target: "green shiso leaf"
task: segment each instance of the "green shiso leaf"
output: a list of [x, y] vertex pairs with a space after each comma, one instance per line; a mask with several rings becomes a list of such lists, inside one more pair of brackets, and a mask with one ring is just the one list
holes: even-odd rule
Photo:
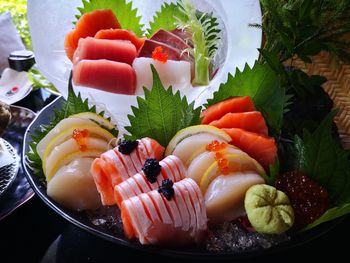
[[126, 0], [83, 0], [83, 7], [79, 7], [80, 15], [77, 16], [77, 19], [79, 19], [81, 15], [99, 9], [111, 9], [116, 16], [120, 24], [123, 29], [127, 29], [133, 31], [137, 36], [141, 37], [144, 33], [142, 29], [144, 25], [140, 23], [141, 17], [137, 15], [137, 9], [133, 9], [132, 5], [132, 1], [127, 3]]
[[342, 205], [350, 201], [350, 163], [348, 159], [348, 154], [341, 146], [338, 139], [334, 137], [332, 130], [333, 119], [337, 112], [333, 111], [325, 118], [313, 133], [304, 130], [303, 138], [296, 137], [295, 144], [296, 169], [301, 170], [311, 178], [323, 186], [327, 189], [332, 203], [338, 205]]
[[221, 84], [219, 90], [215, 92], [213, 98], [208, 100], [205, 106], [206, 108], [231, 97], [240, 96], [250, 96], [252, 99], [256, 107], [264, 116], [269, 126], [276, 131], [280, 131], [284, 111], [287, 104], [287, 99], [284, 88], [280, 86], [280, 78], [271, 68], [268, 64], [260, 64], [257, 61], [252, 69], [247, 64], [242, 72], [238, 69], [236, 71], [235, 76], [229, 74], [227, 82], [223, 84]]
[[131, 126], [125, 128], [131, 135], [125, 137], [129, 139], [137, 139], [145, 137], [150, 137], [158, 141], [162, 146], [166, 147], [176, 132], [186, 127], [200, 124], [200, 114], [201, 108], [194, 109], [194, 103], [188, 104], [186, 97], [181, 98], [179, 91], [174, 94], [171, 87], [165, 89], [154, 66], [150, 65], [153, 73], [153, 86], [151, 90], [144, 88], [145, 98], [137, 97], [138, 107], [132, 107], [133, 115], [128, 115]]
[[303, 229], [300, 231], [305, 231], [315, 227], [321, 224], [335, 219], [350, 213], [350, 203], [345, 203], [345, 204], [335, 207], [332, 208], [328, 210], [319, 218], [312, 223], [308, 225]]
[[305, 130], [302, 138], [296, 136], [294, 144], [295, 152], [295, 169], [302, 171], [314, 180], [326, 188], [328, 191], [331, 202], [334, 206], [327, 211], [319, 218], [314, 222], [305, 227], [303, 231], [314, 227], [320, 224], [340, 217], [350, 212], [350, 167], [349, 154], [340, 146], [339, 139], [334, 136], [332, 128], [333, 121], [336, 111], [333, 111], [323, 120], [316, 130], [312, 133]]
[[[40, 125], [40, 127], [35, 130], [31, 136], [30, 151], [26, 153], [26, 162], [28, 166], [32, 169], [35, 174], [45, 180], [45, 176], [42, 169], [42, 161], [37, 152], [36, 147], [39, 142], [62, 120], [74, 114], [86, 112], [91, 112], [99, 114], [100, 116], [104, 117], [104, 112], [97, 113], [96, 106], [90, 107], [87, 99], [85, 100], [82, 99], [80, 93], [77, 96], [74, 92], [72, 84], [72, 74], [70, 77], [68, 89], [68, 96], [66, 101], [63, 101], [61, 105], [58, 110], [54, 110], [53, 118], [46, 124]], [[107, 130], [116, 137], [118, 136], [118, 130], [116, 129], [109, 130], [105, 127], [101, 127]]]
[[147, 29], [147, 37], [151, 37], [154, 33], [160, 29], [168, 30], [172, 30], [176, 28], [176, 23], [177, 19], [176, 18], [184, 19], [184, 15], [180, 10], [178, 5], [174, 3], [170, 3], [170, 4], [165, 2], [161, 7], [161, 10], [156, 12], [155, 16], [153, 17], [153, 21], [150, 22], [150, 28]]

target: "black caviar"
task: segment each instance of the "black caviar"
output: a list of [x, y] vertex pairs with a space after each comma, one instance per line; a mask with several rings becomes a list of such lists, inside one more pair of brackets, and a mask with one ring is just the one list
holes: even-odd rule
[[159, 187], [158, 192], [162, 194], [166, 199], [170, 201], [174, 194], [173, 183], [173, 181], [169, 179], [166, 179], [162, 181], [162, 185]]
[[143, 171], [146, 176], [147, 180], [151, 183], [155, 183], [156, 182], [156, 178], [159, 174], [161, 171], [161, 167], [157, 159], [153, 158], [150, 158], [146, 160], [143, 167], [142, 168]]
[[132, 151], [138, 147], [139, 142], [136, 140], [123, 140], [125, 141], [121, 141], [118, 146], [118, 151], [125, 155], [129, 155]]

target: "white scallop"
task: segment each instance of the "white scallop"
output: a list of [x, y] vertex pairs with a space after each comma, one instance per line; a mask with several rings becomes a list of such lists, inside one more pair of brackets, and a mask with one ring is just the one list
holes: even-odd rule
[[57, 202], [65, 207], [76, 211], [80, 211], [90, 209], [98, 209], [101, 205], [100, 197], [98, 193], [92, 176], [90, 172], [90, 167], [93, 160], [92, 158], [81, 158], [73, 161], [67, 165], [60, 168], [47, 186], [47, 194]]

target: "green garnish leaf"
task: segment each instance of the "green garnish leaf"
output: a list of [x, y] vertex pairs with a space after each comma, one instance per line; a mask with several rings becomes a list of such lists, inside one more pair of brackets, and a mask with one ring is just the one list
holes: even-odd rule
[[[58, 109], [54, 110], [54, 114], [51, 120], [46, 124], [41, 125], [40, 127], [35, 130], [31, 136], [32, 141], [29, 145], [30, 147], [30, 151], [26, 153], [27, 158], [26, 163], [34, 172], [38, 176], [45, 179], [45, 176], [42, 169], [42, 161], [40, 157], [37, 152], [36, 147], [39, 142], [62, 120], [72, 115], [85, 112], [91, 112], [96, 113], [103, 117], [104, 117], [104, 112], [97, 113], [96, 106], [90, 107], [87, 99], [85, 100], [82, 99], [80, 93], [77, 96], [74, 92], [72, 84], [72, 74], [69, 79], [68, 94], [67, 101], [63, 101], [59, 110]], [[109, 130], [105, 127], [103, 127], [116, 137], [118, 136], [118, 130], [115, 129]], [[109, 120], [111, 118], [106, 118]]]
[[176, 28], [176, 18], [184, 19], [184, 15], [180, 10], [178, 5], [174, 3], [170, 3], [170, 4], [165, 2], [161, 7], [161, 10], [156, 12], [155, 16], [153, 17], [153, 21], [150, 22], [150, 28], [147, 29], [147, 37], [151, 37], [154, 33], [160, 29], [168, 30], [172, 30]]
[[320, 217], [312, 223], [306, 226], [302, 231], [305, 231], [315, 227], [321, 224], [335, 219], [350, 213], [350, 203], [347, 203], [336, 207], [334, 207], [328, 210]]
[[280, 163], [278, 158], [276, 158], [275, 162], [273, 164], [269, 165], [269, 176], [265, 176], [266, 183], [273, 186], [275, 185], [275, 182], [279, 174], [280, 170]]
[[126, 0], [83, 0], [83, 7], [79, 7], [80, 15], [77, 16], [77, 19], [79, 19], [81, 15], [99, 9], [111, 9], [116, 16], [122, 28], [133, 31], [137, 36], [141, 37], [144, 33], [142, 29], [144, 25], [140, 23], [141, 17], [137, 15], [137, 9], [133, 9], [132, 5], [132, 1], [126, 3]]
[[194, 102], [188, 104], [186, 97], [181, 98], [179, 90], [174, 94], [171, 87], [165, 89], [154, 66], [151, 65], [153, 76], [153, 86], [151, 90], [144, 88], [145, 98], [137, 97], [138, 107], [132, 107], [133, 115], [128, 115], [131, 126], [125, 128], [131, 135], [125, 137], [128, 139], [137, 139], [145, 137], [150, 137], [158, 141], [162, 145], [166, 147], [177, 131], [178, 131], [189, 126], [200, 124], [200, 114], [201, 108], [194, 109]]
[[333, 119], [337, 112], [334, 111], [327, 115], [327, 116], [313, 133], [304, 130], [303, 138], [296, 137], [295, 144], [296, 169], [303, 171], [308, 176], [323, 186], [327, 189], [331, 200], [333, 204], [340, 205], [350, 202], [350, 162], [348, 158], [348, 154], [341, 146], [339, 140], [333, 134], [332, 129]]
[[192, 84], [205, 85], [209, 84], [209, 66], [211, 61], [215, 55], [218, 48], [218, 43], [220, 39], [220, 33], [221, 31], [218, 26], [219, 25], [216, 17], [214, 17], [212, 13], [204, 13], [200, 12], [187, 0], [179, 0], [177, 4], [182, 15], [176, 17], [177, 21], [176, 23], [178, 27], [192, 34], [193, 47], [188, 50], [195, 60], [195, 76]]
[[307, 63], [312, 63], [312, 56], [316, 55], [322, 50], [329, 52], [336, 58], [346, 63], [350, 63], [350, 53], [348, 48], [350, 43], [347, 36], [350, 32], [350, 19], [348, 19], [350, 12], [350, 0], [287, 0], [283, 1], [269, 0], [259, 0], [263, 10], [263, 21], [262, 25], [253, 25], [253, 26], [262, 28], [266, 38], [264, 49], [279, 54], [281, 61], [284, 61], [298, 57]]
[[231, 97], [238, 96], [250, 96], [258, 110], [262, 113], [270, 127], [279, 132], [282, 123], [282, 119], [287, 103], [288, 98], [285, 93], [285, 89], [280, 86], [280, 78], [271, 68], [268, 64], [261, 64], [256, 62], [253, 68], [250, 68], [248, 64], [247, 64], [242, 72], [237, 68], [234, 78], [230, 73], [226, 83], [220, 85], [219, 91], [215, 92], [213, 98], [208, 100], [205, 106], [206, 108]]

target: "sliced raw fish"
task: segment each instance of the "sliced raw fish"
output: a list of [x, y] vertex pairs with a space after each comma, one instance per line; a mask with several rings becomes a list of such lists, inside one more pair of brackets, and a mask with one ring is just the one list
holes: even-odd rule
[[185, 94], [192, 89], [191, 82], [191, 66], [189, 62], [185, 61], [177, 61], [169, 60], [165, 63], [148, 58], [143, 57], [141, 58], [136, 58], [133, 63], [133, 67], [135, 71], [136, 75], [136, 89], [135, 94], [138, 95], [143, 94], [143, 88], [151, 89], [153, 84], [153, 77], [150, 65], [154, 65], [160, 77], [161, 81], [165, 88], [172, 86], [173, 92], [180, 90]]
[[205, 202], [207, 214], [210, 221], [214, 223], [218, 223], [226, 221], [230, 221], [240, 216], [245, 215], [244, 203], [244, 199], [246, 191], [252, 186], [258, 184], [263, 184], [264, 180], [261, 176], [254, 172], [251, 172], [246, 172], [234, 173], [226, 175], [221, 175], [212, 181], [207, 190], [205, 194]]
[[[160, 174], [156, 177], [156, 181], [153, 183], [149, 182], [145, 174], [141, 171], [123, 182], [115, 186], [114, 191], [115, 199], [118, 206], [120, 206], [123, 200], [131, 198], [133, 196], [148, 192], [159, 188], [162, 184], [162, 180], [169, 179], [175, 182], [179, 181], [185, 178], [186, 173], [180, 173], [178, 167], [182, 167], [180, 171], [186, 171], [181, 160], [175, 156], [168, 156], [160, 162], [161, 170]], [[127, 191], [123, 191], [124, 188]], [[136, 191], [132, 191], [133, 188]]]
[[145, 38], [140, 38], [138, 37], [131, 31], [123, 29], [104, 29], [106, 30], [101, 30], [96, 33], [95, 38], [100, 39], [120, 40], [126, 40], [131, 42], [135, 46], [137, 50], [144, 44], [145, 40]]
[[255, 159], [267, 170], [269, 169], [269, 165], [273, 164], [277, 157], [277, 146], [274, 138], [270, 137], [263, 136], [260, 134], [255, 133], [243, 130], [244, 129], [234, 128], [227, 129], [223, 129], [231, 138], [231, 142], [229, 142], [239, 148], [250, 156]]
[[70, 32], [66, 35], [64, 45], [67, 56], [71, 60], [73, 59], [73, 55], [78, 45], [79, 39], [87, 37], [93, 37], [96, 33], [102, 29], [116, 29], [120, 28], [120, 24], [111, 9], [100, 9], [90, 12], [86, 13], [80, 17], [76, 24], [75, 29]]
[[[103, 205], [112, 205], [116, 204], [114, 196], [114, 187], [119, 184], [138, 173], [142, 171], [143, 161], [142, 163], [137, 152], [146, 155], [141, 158], [155, 158], [159, 160], [163, 158], [164, 147], [154, 140], [149, 138], [144, 138], [139, 141], [137, 148], [129, 155], [125, 155], [119, 152], [117, 147], [114, 149], [103, 153], [100, 157], [95, 159], [91, 167], [91, 171], [98, 191], [100, 193], [101, 199]], [[129, 182], [123, 185], [127, 194], [131, 191], [139, 191], [134, 181], [130, 187]]]
[[176, 61], [185, 60], [185, 57], [182, 57], [181, 50], [175, 48], [167, 44], [161, 42], [148, 39], [146, 39], [144, 43], [139, 52], [138, 57], [146, 57], [151, 58], [152, 56], [153, 51], [158, 47], [162, 47], [163, 52], [168, 56], [168, 60], [174, 60]]
[[76, 64], [73, 69], [73, 80], [75, 85], [87, 87], [101, 90], [113, 93], [122, 94], [132, 95], [135, 93], [136, 81], [136, 77], [134, 69], [128, 64], [124, 63], [106, 60], [83, 60]]
[[89, 171], [93, 158], [78, 158], [67, 165], [60, 168], [52, 179], [48, 182], [47, 189], [47, 194], [56, 201], [65, 207], [76, 211], [80, 211], [90, 209], [96, 209], [102, 206], [92, 175]]
[[88, 37], [80, 40], [78, 46], [74, 54], [73, 63], [75, 64], [83, 60], [95, 60], [104, 59], [112, 61], [120, 62], [125, 63], [131, 65], [136, 57], [137, 53], [136, 48], [133, 44], [128, 41], [117, 40], [99, 39]]
[[165, 29], [161, 29], [154, 33], [150, 39], [156, 41], [161, 42], [165, 44], [169, 45], [179, 50], [184, 50], [190, 48], [190, 46], [181, 38], [175, 34], [169, 31], [163, 30]]
[[239, 128], [248, 131], [257, 133], [267, 137], [268, 133], [268, 129], [264, 118], [260, 112], [256, 111], [250, 111], [252, 112], [230, 113], [226, 114], [218, 120], [213, 121], [209, 124], [218, 128]]
[[[188, 244], [201, 242], [205, 236], [207, 231], [207, 225], [199, 224], [201, 221], [198, 217], [203, 217], [202, 222], [207, 222], [206, 214], [200, 212], [205, 210], [203, 195], [197, 196], [194, 188], [198, 187], [198, 193], [200, 193], [198, 186], [190, 179], [184, 179], [174, 184], [174, 195], [171, 200], [167, 200], [163, 195], [156, 190], [133, 197], [122, 202], [121, 207], [121, 213], [125, 234], [128, 238], [133, 239], [137, 238], [141, 244], [170, 244], [179, 246]], [[196, 207], [191, 203], [196, 202]], [[187, 196], [187, 200], [183, 199]]]
[[256, 109], [253, 102], [249, 96], [245, 96], [241, 97], [236, 97], [228, 99], [213, 105], [209, 107], [205, 110], [201, 114], [203, 118], [202, 120], [202, 124], [208, 124], [212, 122], [213, 121], [218, 120], [226, 114], [229, 113], [235, 113], [244, 112], [255, 111]]

